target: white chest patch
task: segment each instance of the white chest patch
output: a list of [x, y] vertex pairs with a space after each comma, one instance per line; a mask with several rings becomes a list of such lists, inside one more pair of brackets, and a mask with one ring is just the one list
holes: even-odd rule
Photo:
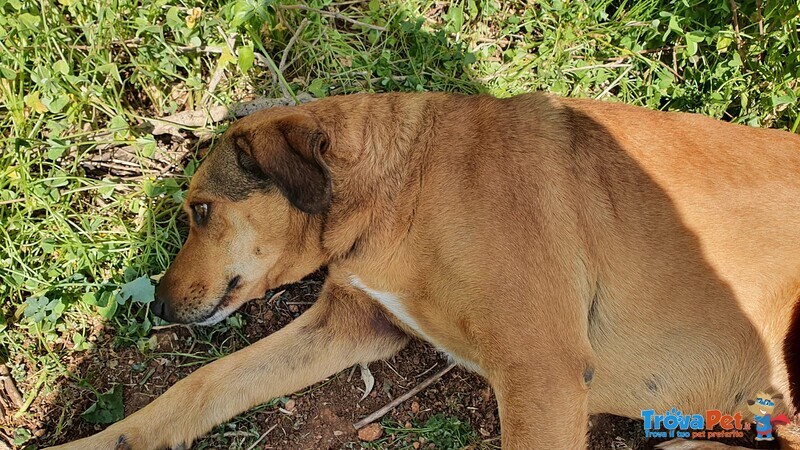
[[470, 361], [457, 357], [453, 354], [445, 349], [424, 333], [418, 323], [407, 311], [403, 305], [401, 300], [397, 295], [387, 292], [375, 290], [368, 287], [355, 275], [350, 275], [350, 281], [353, 286], [363, 291], [386, 308], [389, 312], [411, 329], [421, 338], [434, 345], [441, 351], [448, 355], [449, 359], [477, 373], [482, 373], [481, 368], [476, 364]]
[[353, 286], [365, 292], [387, 309], [393, 315], [399, 320], [412, 329], [421, 337], [429, 341], [431, 340], [422, 332], [421, 328], [414, 318], [407, 312], [400, 299], [397, 295], [387, 292], [375, 290], [368, 287], [355, 275], [350, 275], [350, 281]]

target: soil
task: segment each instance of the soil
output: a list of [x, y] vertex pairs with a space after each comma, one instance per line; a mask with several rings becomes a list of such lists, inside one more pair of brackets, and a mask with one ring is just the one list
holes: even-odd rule
[[[256, 448], [267, 449], [337, 449], [362, 447], [352, 424], [388, 403], [448, 365], [447, 359], [427, 344], [416, 341], [390, 360], [372, 363], [369, 367], [375, 379], [374, 390], [360, 402], [364, 387], [358, 367], [346, 370], [302, 392], [263, 406], [248, 414], [246, 423], [234, 421], [236, 429], [229, 425], [218, 426], [206, 437], [195, 443], [194, 448], [229, 448], [236, 442], [266, 433]], [[174, 326], [152, 332], [156, 350], [148, 355], [131, 346], [115, 348], [113, 330], [98, 330], [95, 350], [72, 364], [76, 375], [89, 381], [101, 393], [117, 384], [123, 384], [126, 416], [141, 408], [200, 365], [184, 366], [193, 361], [192, 357], [179, 355], [208, 355], [211, 346], [197, 342], [190, 327]], [[477, 375], [456, 367], [430, 386], [389, 413], [388, 417], [398, 424], [419, 424], [438, 413], [466, 421], [476, 433], [477, 441], [471, 448], [499, 448], [500, 425], [494, 397], [488, 385]], [[318, 274], [298, 284], [290, 286], [279, 296], [272, 294], [244, 306], [240, 313], [245, 322], [240, 330], [212, 335], [212, 341], [231, 352], [279, 329], [303, 312], [314, 300], [323, 281], [322, 275]], [[92, 434], [103, 428], [83, 422], [78, 415], [92, 403], [93, 397], [90, 391], [66, 380], [57, 391], [36, 401], [30, 409], [39, 417], [40, 444], [62, 443]], [[640, 421], [608, 415], [591, 417], [590, 449], [628, 449], [651, 448], [658, 442], [645, 440]], [[390, 432], [388, 439], [377, 448], [416, 448], [406, 435], [393, 437]], [[52, 440], [51, 436], [59, 420], [64, 421], [66, 433]], [[423, 442], [418, 448], [433, 448]]]

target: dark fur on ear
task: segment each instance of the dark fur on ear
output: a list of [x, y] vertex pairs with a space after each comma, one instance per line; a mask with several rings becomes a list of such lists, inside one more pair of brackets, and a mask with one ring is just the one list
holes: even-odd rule
[[[265, 176], [269, 177], [293, 205], [307, 214], [321, 214], [329, 208], [332, 196], [330, 172], [322, 157], [329, 145], [328, 137], [314, 118], [301, 114], [295, 114], [264, 123], [255, 122], [240, 126], [233, 130], [232, 141], [239, 151], [247, 154]], [[249, 164], [242, 169], [252, 170], [256, 168]], [[239, 164], [248, 159], [240, 157]]]

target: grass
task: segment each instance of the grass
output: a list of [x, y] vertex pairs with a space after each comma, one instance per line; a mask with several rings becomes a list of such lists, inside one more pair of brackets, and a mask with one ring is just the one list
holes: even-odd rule
[[[91, 351], [99, 334], [112, 333], [118, 346], [135, 345], [149, 356], [149, 332], [156, 321], [148, 311], [154, 280], [179, 248], [186, 227], [178, 209], [197, 162], [194, 155], [208, 144], [204, 133], [220, 131], [213, 125], [185, 130], [185, 139], [152, 135], [140, 126], [142, 119], [225, 104], [251, 96], [293, 96], [303, 91], [318, 97], [356, 92], [444, 90], [505, 96], [540, 89], [568, 96], [601, 98], [665, 110], [691, 111], [738, 123], [797, 131], [800, 124], [800, 48], [798, 3], [790, 1], [607, 0], [542, 2], [528, 7], [522, 2], [464, 0], [447, 3], [415, 0], [401, 2], [312, 0], [305, 3], [247, 0], [106, 0], [101, 2], [0, 0], [0, 317], [0, 355], [27, 396], [21, 412], [3, 423], [2, 435], [23, 447], [40, 412], [29, 409], [67, 377], [78, 384], [68, 369], [70, 359]], [[241, 326], [236, 316], [217, 329], [221, 332]], [[108, 155], [122, 148], [121, 157]]]

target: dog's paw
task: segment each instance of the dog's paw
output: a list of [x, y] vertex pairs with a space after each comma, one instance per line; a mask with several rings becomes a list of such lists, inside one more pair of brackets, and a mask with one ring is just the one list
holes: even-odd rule
[[112, 430], [107, 430], [83, 439], [56, 446], [47, 448], [46, 450], [141, 450], [154, 448], [144, 443], [141, 440], [134, 437], [134, 433], [127, 432], [123, 433], [117, 432], [108, 432]]

